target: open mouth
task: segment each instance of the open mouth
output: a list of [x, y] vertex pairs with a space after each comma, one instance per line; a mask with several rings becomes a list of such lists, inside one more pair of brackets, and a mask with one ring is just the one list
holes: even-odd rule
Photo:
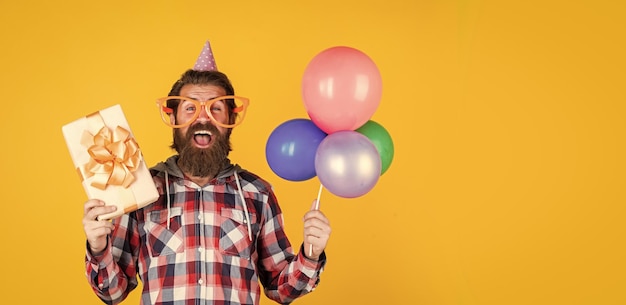
[[212, 134], [210, 131], [205, 130], [201, 130], [194, 132], [193, 138], [195, 143], [197, 147], [204, 148], [209, 147], [212, 141]]

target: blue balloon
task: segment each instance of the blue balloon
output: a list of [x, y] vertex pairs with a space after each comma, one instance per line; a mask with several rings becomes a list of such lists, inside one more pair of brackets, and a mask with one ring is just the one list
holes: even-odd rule
[[320, 129], [309, 119], [292, 119], [281, 124], [273, 130], [268, 139], [266, 145], [266, 159], [273, 172], [284, 179], [292, 181], [302, 181], [310, 179], [316, 176], [315, 165], [315, 157], [318, 146], [327, 135], [327, 134]]

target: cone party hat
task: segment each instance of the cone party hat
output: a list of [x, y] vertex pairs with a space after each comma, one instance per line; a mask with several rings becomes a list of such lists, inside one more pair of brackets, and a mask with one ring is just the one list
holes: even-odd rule
[[202, 50], [202, 51], [198, 57], [193, 70], [200, 71], [204, 71], [217, 70], [217, 68], [213, 53], [210, 44], [208, 40], [207, 40]]

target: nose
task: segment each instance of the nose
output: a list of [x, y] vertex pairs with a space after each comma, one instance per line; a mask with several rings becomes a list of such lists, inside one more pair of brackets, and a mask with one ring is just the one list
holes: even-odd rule
[[200, 113], [197, 119], [199, 121], [210, 121], [210, 117], [208, 113], [208, 105], [201, 105], [200, 112]]

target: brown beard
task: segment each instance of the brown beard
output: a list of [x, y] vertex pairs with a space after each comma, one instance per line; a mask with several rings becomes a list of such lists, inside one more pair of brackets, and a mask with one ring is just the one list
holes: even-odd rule
[[[214, 125], [198, 123], [190, 126], [185, 136], [179, 129], [174, 129], [174, 141], [172, 147], [179, 153], [178, 165], [185, 174], [197, 177], [215, 177], [219, 172], [228, 156], [228, 154], [231, 149], [229, 137], [221, 133]], [[213, 142], [211, 146], [205, 149], [194, 147], [193, 142], [194, 132], [200, 130], [209, 130], [212, 134]]]

